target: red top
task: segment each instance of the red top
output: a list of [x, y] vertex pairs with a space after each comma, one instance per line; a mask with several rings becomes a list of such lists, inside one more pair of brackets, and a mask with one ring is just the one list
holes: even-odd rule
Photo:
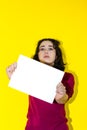
[[[29, 97], [29, 106], [28, 113], [27, 117], [28, 119], [25, 130], [68, 130], [67, 123], [66, 125], [67, 121], [65, 113], [64, 104], [59, 104], [55, 102], [57, 101], [55, 101], [51, 104], [37, 98], [30, 96]], [[74, 83], [74, 78], [72, 74], [70, 73], [65, 73], [63, 79], [62, 78], [62, 83], [63, 83], [65, 87], [66, 85], [66, 91], [70, 99], [70, 97], [71, 97], [73, 93]]]

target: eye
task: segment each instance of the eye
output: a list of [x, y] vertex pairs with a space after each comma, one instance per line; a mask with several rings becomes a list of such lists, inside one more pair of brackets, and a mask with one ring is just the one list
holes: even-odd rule
[[46, 49], [42, 47], [42, 48], [39, 49], [39, 51], [44, 51]]
[[55, 48], [52, 47], [48, 48], [49, 51], [54, 50], [54, 49]]

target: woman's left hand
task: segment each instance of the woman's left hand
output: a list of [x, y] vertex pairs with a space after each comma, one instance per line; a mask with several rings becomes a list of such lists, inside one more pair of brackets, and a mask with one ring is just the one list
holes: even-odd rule
[[56, 94], [55, 98], [56, 102], [62, 104], [66, 103], [67, 99], [68, 99], [68, 95], [66, 93], [66, 88], [61, 82], [57, 85], [56, 90]]
[[66, 87], [60, 82], [57, 86], [56, 89], [56, 93], [58, 93], [62, 95], [65, 95], [66, 91]]

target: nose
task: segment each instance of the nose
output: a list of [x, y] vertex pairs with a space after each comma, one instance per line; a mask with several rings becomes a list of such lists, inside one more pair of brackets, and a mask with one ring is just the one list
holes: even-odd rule
[[46, 50], [43, 52], [48, 53], [48, 49], [44, 49]]

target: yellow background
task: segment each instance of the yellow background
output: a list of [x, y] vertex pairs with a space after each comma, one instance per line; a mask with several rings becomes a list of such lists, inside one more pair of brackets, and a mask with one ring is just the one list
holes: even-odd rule
[[28, 96], [25, 94], [10, 88], [8, 86], [9, 79], [7, 78], [6, 71], [6, 67], [15, 61], [17, 61], [19, 54], [23, 54], [30, 57], [34, 54], [34, 52], [36, 45], [37, 41], [42, 38], [49, 37], [58, 39], [64, 43], [62, 45], [64, 50], [68, 64], [68, 66], [67, 70], [71, 70], [75, 75], [76, 78], [75, 93], [72, 100], [69, 105], [69, 116], [71, 117], [72, 121], [72, 125], [74, 130], [86, 130], [87, 128], [87, 102], [86, 98], [87, 94], [87, 85], [86, 81], [87, 73], [86, 68], [87, 70], [87, 61], [86, 63], [87, 57], [86, 58], [87, 52], [87, 47], [86, 49], [87, 43], [87, 1], [85, 0], [31, 0], [33, 1], [25, 0], [1, 0], [0, 3], [0, 130], [24, 130], [25, 125], [27, 120], [26, 118], [28, 106]]

